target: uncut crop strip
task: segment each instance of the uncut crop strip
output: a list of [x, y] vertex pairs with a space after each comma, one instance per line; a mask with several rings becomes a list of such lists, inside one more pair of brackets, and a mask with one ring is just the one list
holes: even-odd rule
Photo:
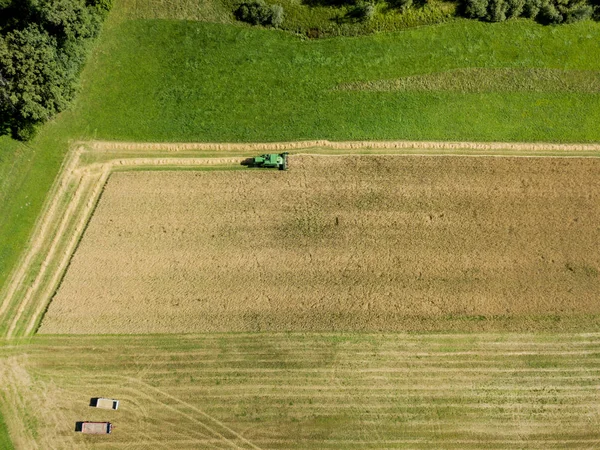
[[299, 151], [316, 154], [361, 154], [365, 153], [398, 154], [444, 154], [550, 156], [600, 156], [600, 145], [588, 144], [469, 143], [461, 142], [350, 142], [304, 141], [305, 142], [238, 144], [167, 143], [155, 144], [105, 142], [79, 143], [71, 151], [49, 196], [26, 251], [0, 294], [0, 334], [6, 338], [32, 334], [35, 330], [92, 212], [106, 178], [115, 170], [131, 170], [143, 168], [198, 168], [210, 165], [232, 168], [243, 157], [266, 151]]
[[339, 150], [350, 154], [360, 150], [379, 150], [388, 151], [397, 150], [410, 153], [414, 150], [421, 151], [427, 154], [439, 154], [448, 151], [454, 151], [458, 154], [463, 155], [475, 152], [482, 155], [496, 155], [501, 156], [519, 154], [526, 156], [544, 155], [549, 153], [563, 156], [587, 154], [591, 156], [600, 156], [600, 144], [565, 144], [543, 143], [503, 142], [461, 142], [439, 141], [344, 141], [334, 142], [326, 140], [317, 140], [313, 141], [284, 142], [276, 143], [223, 143], [219, 144], [207, 143], [139, 143], [129, 142], [95, 141], [89, 145], [97, 153], [108, 152], [124, 153], [129, 152], [137, 152], [146, 153], [151, 152], [214, 151], [241, 152], [253, 154], [262, 151], [266, 152], [306, 150], [311, 149], [323, 149], [327, 154], [329, 150]]
[[[594, 448], [600, 444], [597, 428], [600, 421], [600, 393], [597, 388], [600, 368], [600, 334], [527, 335], [523, 334], [415, 335], [391, 334], [250, 334], [113, 337], [35, 337], [28, 349], [28, 358], [20, 358], [10, 349], [0, 349], [0, 354], [12, 362], [4, 370], [23, 396], [19, 408], [33, 415], [38, 423], [37, 437], [31, 436], [29, 448], [72, 447], [86, 441], [70, 432], [70, 423], [83, 414], [94, 414], [81, 399], [98, 387], [122, 401], [109, 446], [169, 448], [195, 448], [213, 446], [221, 448], [302, 449], [390, 449], [425, 448], [458, 449], [484, 448], [493, 449], [528, 448], [537, 449]], [[50, 408], [60, 411], [61, 417], [52, 418]]]

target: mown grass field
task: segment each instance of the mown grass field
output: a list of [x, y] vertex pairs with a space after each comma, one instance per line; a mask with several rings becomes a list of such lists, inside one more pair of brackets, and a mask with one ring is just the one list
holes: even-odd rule
[[[26, 345], [0, 348], [0, 380], [12, 387], [5, 393], [9, 412], [24, 419], [12, 429], [16, 448], [137, 448], [368, 449], [590, 449], [600, 444], [597, 428], [600, 423], [598, 383], [600, 337], [596, 334], [580, 335], [463, 335], [339, 334], [220, 334], [188, 336], [36, 337]], [[112, 436], [84, 436], [72, 432], [76, 420], [111, 420], [116, 426]], [[119, 411], [100, 411], [88, 407], [89, 399], [100, 394], [121, 399]]]
[[304, 41], [283, 32], [217, 24], [160, 20], [135, 20], [118, 24], [104, 42], [103, 50], [91, 66], [97, 76], [82, 95], [81, 107], [75, 110], [78, 120], [89, 125], [91, 131], [101, 138], [142, 141], [234, 141], [251, 142], [321, 138], [336, 140], [353, 139], [399, 139], [533, 141], [597, 141], [600, 137], [596, 124], [600, 119], [600, 93], [578, 92], [559, 88], [551, 92], [534, 92], [521, 88], [516, 80], [511, 93], [505, 85], [496, 90], [492, 87], [486, 92], [452, 92], [452, 77], [447, 88], [393, 92], [346, 91], [336, 89], [340, 84], [394, 79], [464, 68], [560, 68], [578, 75], [579, 71], [598, 71], [600, 56], [597, 44], [599, 25], [588, 22], [558, 29], [522, 22], [492, 25], [460, 21], [445, 25], [374, 36]]

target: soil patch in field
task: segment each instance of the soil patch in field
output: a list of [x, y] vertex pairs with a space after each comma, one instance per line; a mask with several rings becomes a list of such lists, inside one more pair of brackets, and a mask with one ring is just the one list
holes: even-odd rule
[[40, 333], [150, 333], [275, 330], [415, 330], [539, 329], [572, 317], [591, 318], [600, 314], [600, 252], [600, 159], [561, 158], [427, 157], [411, 156], [291, 156], [291, 171], [129, 172], [113, 173], [80, 245], [40, 327]]

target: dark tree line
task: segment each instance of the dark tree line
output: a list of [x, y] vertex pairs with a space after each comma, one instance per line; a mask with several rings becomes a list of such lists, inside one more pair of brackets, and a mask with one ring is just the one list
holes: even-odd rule
[[98, 35], [102, 23], [111, 6], [112, 0], [0, 0], [0, 134], [11, 133], [14, 138], [26, 140], [32, 136], [37, 125], [47, 120], [67, 107], [77, 90], [79, 75], [87, 53], [88, 43]]
[[[490, 22], [500, 22], [508, 19], [520, 17], [530, 18], [544, 24], [551, 24], [570, 23], [591, 18], [600, 21], [600, 0], [455, 0], [458, 5], [457, 15]], [[419, 8], [425, 6], [430, 0], [301, 0], [302, 3], [311, 6], [350, 7], [347, 17], [362, 20], [369, 20], [375, 15], [375, 3], [385, 3], [388, 7], [403, 11], [413, 8]], [[235, 18], [256, 25], [273, 26], [280, 27], [283, 20], [283, 7], [276, 5], [272, 5], [264, 0], [242, 0], [234, 11]]]
[[474, 18], [491, 22], [500, 22], [511, 18], [522, 17], [526, 17], [531, 18], [541, 23], [548, 24], [570, 23], [590, 18], [594, 15], [594, 5], [586, 0], [464, 0], [464, 13], [466, 17]]

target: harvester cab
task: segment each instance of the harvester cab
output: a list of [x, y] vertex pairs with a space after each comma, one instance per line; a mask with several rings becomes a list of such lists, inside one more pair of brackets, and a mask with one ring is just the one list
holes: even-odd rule
[[266, 154], [244, 160], [241, 164], [249, 167], [270, 168], [276, 168], [280, 170], [287, 170], [288, 166], [288, 152], [277, 154]]

